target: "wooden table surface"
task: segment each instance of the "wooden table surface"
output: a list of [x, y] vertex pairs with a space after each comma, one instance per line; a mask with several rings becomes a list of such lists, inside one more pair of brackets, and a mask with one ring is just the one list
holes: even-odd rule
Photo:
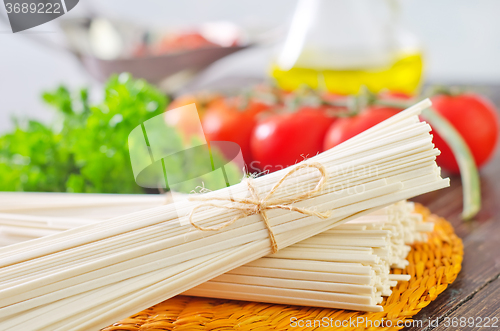
[[[451, 187], [440, 191], [429, 193], [414, 200], [424, 204], [434, 213], [444, 217], [452, 223], [458, 236], [462, 238], [464, 245], [464, 258], [462, 269], [455, 282], [448, 287], [437, 299], [419, 313], [414, 319], [423, 321], [423, 328], [419, 327], [408, 328], [405, 330], [463, 330], [480, 329], [460, 326], [448, 328], [444, 325], [445, 318], [449, 317], [448, 321], [455, 320], [459, 321], [461, 317], [474, 318], [477, 324], [482, 318], [483, 324], [490, 318], [490, 328], [497, 318], [496, 326], [500, 329], [500, 153], [498, 145], [494, 158], [481, 170], [482, 199], [483, 203], [480, 212], [473, 221], [465, 222], [461, 220], [460, 215], [462, 208], [462, 185], [459, 177], [450, 175]], [[490, 97], [500, 110], [500, 87], [483, 87], [477, 89]], [[430, 320], [435, 321], [437, 317], [440, 321], [438, 325], [429, 325]]]

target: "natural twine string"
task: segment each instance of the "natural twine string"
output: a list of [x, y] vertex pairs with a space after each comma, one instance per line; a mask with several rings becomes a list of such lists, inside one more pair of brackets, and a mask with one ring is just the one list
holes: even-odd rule
[[[307, 163], [296, 167], [290, 171], [277, 183], [273, 187], [264, 198], [260, 197], [255, 187], [250, 179], [247, 180], [247, 185], [252, 197], [250, 198], [243, 198], [203, 197], [193, 197], [188, 200], [205, 201], [214, 201], [212, 200], [231, 202], [237, 203], [238, 205], [229, 206], [212, 203], [206, 203], [196, 206], [189, 215], [189, 220], [192, 226], [202, 231], [218, 231], [229, 226], [238, 220], [254, 214], [259, 214], [264, 222], [269, 233], [272, 251], [274, 253], [278, 252], [278, 247], [275, 236], [270, 225], [266, 211], [273, 209], [284, 209], [301, 213], [305, 215], [318, 217], [322, 219], [327, 219], [331, 213], [330, 211], [323, 213], [293, 206], [293, 203], [304, 200], [311, 197], [322, 190], [326, 183], [327, 179], [327, 172], [325, 167], [319, 163]], [[276, 192], [280, 185], [290, 176], [296, 172], [305, 168], [315, 168], [320, 172], [321, 176], [315, 188], [295, 197], [289, 198], [279, 198], [271, 199], [272, 195]], [[193, 220], [193, 216], [196, 210], [207, 206], [218, 208], [241, 211], [241, 214], [233, 218], [229, 221], [217, 227], [203, 227], [196, 224]]]

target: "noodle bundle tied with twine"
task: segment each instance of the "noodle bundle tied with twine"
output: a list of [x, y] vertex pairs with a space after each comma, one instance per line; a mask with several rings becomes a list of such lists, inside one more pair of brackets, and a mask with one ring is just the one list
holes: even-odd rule
[[[322, 190], [326, 183], [328, 178], [327, 170], [322, 164], [314, 162], [303, 164], [294, 168], [281, 178], [263, 198], [260, 197], [250, 178], [248, 178], [246, 182], [252, 198], [214, 197], [209, 198], [199, 197], [193, 197], [188, 200], [195, 201], [222, 201], [238, 203], [230, 206], [208, 202], [199, 205], [192, 209], [189, 215], [189, 221], [192, 226], [201, 231], [219, 231], [229, 226], [238, 220], [255, 214], [259, 214], [264, 222], [269, 234], [273, 254], [278, 251], [278, 245], [267, 215], [265, 211], [275, 209], [283, 209], [298, 212], [310, 216], [315, 216], [325, 220], [331, 215], [331, 211], [319, 212], [303, 208], [293, 206], [293, 203], [304, 200], [311, 197]], [[305, 168], [315, 168], [320, 172], [321, 176], [317, 184], [313, 189], [292, 198], [272, 198], [273, 195], [287, 178], [296, 172]], [[217, 227], [203, 227], [196, 224], [193, 220], [193, 216], [196, 210], [205, 207], [213, 207], [241, 211], [241, 213], [225, 223]]]

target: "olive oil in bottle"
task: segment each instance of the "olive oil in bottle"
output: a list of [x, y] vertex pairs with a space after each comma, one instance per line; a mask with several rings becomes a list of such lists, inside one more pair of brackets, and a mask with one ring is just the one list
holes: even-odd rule
[[325, 88], [331, 93], [344, 94], [355, 94], [360, 90], [361, 86], [365, 86], [370, 90], [375, 93], [385, 89], [410, 94], [414, 94], [419, 87], [421, 79], [423, 63], [421, 54], [416, 53], [412, 54], [401, 54], [391, 65], [374, 68], [358, 69], [319, 69], [294, 67], [289, 70], [283, 70], [277, 64], [273, 65], [270, 73], [280, 87], [286, 90], [294, 90], [304, 85], [315, 89], [320, 87]]
[[326, 88], [329, 92], [341, 94], [356, 94], [363, 85], [373, 92], [378, 92], [384, 89], [410, 94], [416, 93], [420, 85], [423, 66], [423, 60], [419, 45], [413, 36], [399, 26], [397, 16], [397, 0], [299, 0], [286, 40], [271, 67], [270, 74], [281, 88], [288, 90], [294, 90], [304, 85], [313, 88]]

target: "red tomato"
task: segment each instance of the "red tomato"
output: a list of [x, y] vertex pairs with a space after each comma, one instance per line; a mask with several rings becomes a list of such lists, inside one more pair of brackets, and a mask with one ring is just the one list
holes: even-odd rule
[[222, 100], [209, 107], [206, 112], [203, 119], [202, 124], [205, 135], [208, 141], [231, 141], [236, 143], [240, 146], [244, 160], [248, 164], [252, 161], [252, 157], [250, 145], [251, 134], [256, 124], [256, 115], [265, 110], [269, 109], [269, 105], [255, 101], [250, 101], [244, 109], [240, 109], [241, 99], [237, 98]]
[[[454, 126], [464, 139], [471, 151], [478, 167], [486, 163], [494, 152], [499, 133], [499, 119], [498, 114], [494, 106], [488, 101], [478, 95], [470, 94], [464, 94], [459, 96], [439, 95], [432, 98], [433, 107]], [[445, 169], [453, 173], [459, 173], [458, 165], [451, 150], [438, 133], [434, 131], [434, 140], [435, 145], [442, 153], [437, 159], [438, 164]]]
[[[164, 120], [168, 125], [177, 129], [182, 138], [184, 143], [187, 144], [190, 142], [193, 137], [198, 137], [203, 140], [204, 137], [202, 128], [200, 124], [200, 119], [199, 112], [185, 112], [167, 111], [164, 115]], [[178, 108], [176, 107], [171, 109]]]
[[333, 123], [327, 133], [324, 142], [324, 149], [327, 150], [347, 140], [398, 113], [400, 110], [393, 108], [373, 106], [368, 108], [357, 116], [342, 118]]
[[[172, 102], [170, 103], [164, 116], [165, 122], [169, 125], [178, 129], [183, 139], [183, 140], [187, 145], [193, 136], [199, 136], [200, 138], [204, 138], [200, 124], [206, 110], [210, 105], [222, 99], [219, 95], [211, 94], [201, 94], [197, 95], [184, 95], [177, 98]], [[190, 112], [169, 112], [169, 110], [195, 103], [197, 110], [197, 114]]]
[[196, 32], [184, 32], [176, 35], [165, 37], [153, 51], [154, 54], [159, 55], [167, 53], [190, 50], [202, 48], [207, 47], [221, 47], [213, 43], [204, 38], [200, 33]]
[[212, 104], [221, 100], [222, 100], [222, 96], [218, 94], [211, 93], [207, 92], [202, 92], [200, 93], [192, 94], [188, 94], [182, 95], [176, 98], [170, 103], [167, 109], [169, 110], [184, 106], [190, 104], [195, 103], [198, 111], [202, 117], [208, 107]]
[[304, 107], [294, 113], [283, 113], [275, 114], [263, 120], [255, 127], [251, 141], [251, 148], [254, 159], [256, 163], [252, 164], [250, 171], [261, 170], [273, 172], [294, 164], [300, 161], [305, 157], [311, 157], [322, 151], [322, 147], [325, 134], [328, 128], [335, 119], [334, 117], [328, 115], [326, 109]]

